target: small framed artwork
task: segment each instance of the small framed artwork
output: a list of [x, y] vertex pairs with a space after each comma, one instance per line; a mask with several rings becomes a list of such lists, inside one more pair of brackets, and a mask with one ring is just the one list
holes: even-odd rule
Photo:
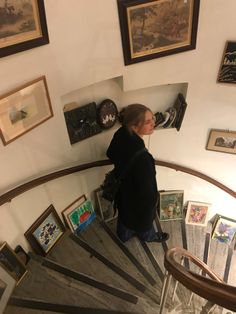
[[180, 130], [185, 113], [187, 106], [186, 100], [185, 99], [183, 95], [184, 94], [179, 93], [176, 99], [173, 107], [176, 109], [176, 117], [172, 125], [173, 128], [174, 126], [177, 130], [178, 131]]
[[182, 219], [183, 217], [183, 205], [184, 191], [180, 190], [173, 190], [169, 191], [160, 191], [160, 220], [162, 221], [175, 220]]
[[208, 221], [208, 217], [209, 211], [211, 204], [207, 203], [199, 202], [189, 201], [187, 207], [186, 216], [185, 220], [186, 224], [196, 225], [201, 226], [206, 226]]
[[[62, 212], [62, 216], [66, 226], [69, 228], [71, 228], [71, 222], [69, 218], [69, 215], [75, 210], [81, 206], [87, 199], [85, 195], [82, 195], [65, 208]], [[75, 229], [71, 230], [74, 231], [74, 230]]]
[[97, 206], [97, 211], [102, 220], [103, 220], [106, 222], [110, 221], [117, 218], [118, 214], [117, 210], [114, 216], [114, 213], [113, 204], [107, 200], [102, 197], [102, 190], [103, 189], [99, 188], [95, 190], [95, 194]]
[[0, 135], [4, 145], [6, 145], [47, 120], [53, 116], [51, 104], [48, 90], [45, 76], [42, 76], [4, 95], [0, 96]]
[[16, 280], [11, 276], [9, 274], [4, 268], [0, 266], [0, 313], [4, 313], [4, 310], [6, 306], [16, 284]]
[[0, 248], [0, 265], [15, 279], [17, 284], [21, 281], [26, 274], [27, 270], [25, 266], [21, 261], [16, 254], [6, 242], [4, 242]]
[[236, 231], [236, 220], [234, 220], [230, 218], [219, 215], [217, 215], [217, 216], [214, 223], [212, 233], [212, 239], [215, 239], [222, 243], [224, 243], [230, 245], [235, 235]]
[[98, 122], [102, 129], [108, 129], [114, 126], [118, 118], [118, 110], [115, 103], [110, 99], [104, 99], [99, 105], [97, 109], [97, 112]]
[[43, 212], [43, 213], [24, 234], [26, 238], [30, 244], [33, 250], [37, 253], [44, 256], [48, 253], [59, 240], [63, 235], [65, 231], [65, 228], [56, 211], [52, 204]]
[[196, 47], [196, 43], [198, 20], [200, 0], [152, 0], [118, 0], [118, 7], [121, 33], [125, 65], [148, 60], [173, 54], [193, 49]]
[[234, 131], [212, 129], [210, 132], [208, 140], [206, 149], [214, 151], [227, 153], [236, 154], [236, 132]]
[[96, 215], [92, 204], [90, 200], [87, 200], [78, 206], [75, 206], [67, 215], [68, 220], [71, 231], [77, 234], [88, 226], [96, 217]]
[[3, 1], [1, 1], [2, 5], [0, 15], [0, 57], [8, 56], [9, 55], [43, 45], [48, 44], [49, 42], [46, 19], [44, 4], [44, 0], [28, 0], [24, 1], [15, 1], [7, 2], [6, 0], [3, 6]]
[[236, 83], [236, 42], [231, 41], [227, 41], [226, 44], [219, 72], [217, 81], [221, 83]]

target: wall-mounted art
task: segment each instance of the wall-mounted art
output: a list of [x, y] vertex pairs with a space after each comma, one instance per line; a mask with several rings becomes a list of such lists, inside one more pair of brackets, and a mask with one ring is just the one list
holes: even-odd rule
[[104, 129], [108, 129], [114, 126], [118, 118], [118, 110], [115, 103], [110, 99], [106, 99], [102, 101], [98, 107], [97, 112], [98, 122], [100, 126]]
[[16, 283], [16, 280], [11, 276], [8, 273], [4, 268], [0, 266], [0, 313], [4, 313], [4, 310], [6, 306], [14, 288]]
[[206, 148], [208, 150], [227, 153], [236, 154], [236, 132], [234, 131], [212, 129], [210, 132]]
[[53, 112], [52, 109], [48, 90], [45, 76], [42, 76], [4, 95], [0, 96], [0, 135], [4, 145], [6, 145], [47, 120], [53, 116]]
[[219, 72], [217, 81], [219, 82], [226, 83], [236, 83], [236, 42], [228, 41], [227, 40], [226, 44]]
[[222, 243], [228, 244], [230, 245], [235, 235], [236, 231], [236, 220], [234, 220], [230, 218], [219, 215], [217, 215], [217, 216], [214, 223], [212, 233], [212, 239], [215, 239]]
[[114, 212], [113, 203], [107, 200], [102, 197], [103, 190], [100, 188], [99, 188], [95, 190], [95, 194], [97, 206], [98, 211], [99, 215], [103, 221], [108, 222], [112, 220], [117, 218], [118, 214], [118, 211]]
[[73, 144], [80, 141], [102, 132], [102, 130], [100, 126], [97, 121], [97, 115], [96, 104], [97, 103], [93, 102], [86, 105], [70, 110], [64, 112], [65, 119], [68, 132], [71, 145], [72, 144]]
[[27, 272], [25, 265], [23, 264], [16, 254], [6, 242], [4, 242], [0, 248], [0, 265], [15, 279], [17, 284], [21, 281], [26, 274]]
[[175, 220], [182, 219], [183, 217], [183, 205], [184, 191], [182, 190], [171, 190], [169, 191], [160, 191], [160, 219], [161, 221], [170, 220]]
[[196, 43], [198, 19], [199, 12], [200, 0], [157, 0], [153, 1], [147, 0], [118, 0], [118, 7], [124, 57], [125, 65], [160, 57], [185, 51], [195, 49]]
[[39, 46], [44, 45], [49, 43], [44, 4], [44, 0], [27, 0], [23, 1], [1, 1], [0, 4], [0, 57], [2, 57], [19, 52], [33, 48]]
[[63, 235], [65, 231], [65, 228], [56, 211], [52, 204], [50, 205], [36, 221], [32, 225], [24, 234], [26, 238], [35, 252], [44, 256], [46, 255], [59, 240]]
[[208, 221], [209, 210], [211, 205], [208, 203], [199, 202], [189, 201], [187, 207], [186, 217], [185, 220], [186, 224], [196, 225], [201, 226], [206, 226]]

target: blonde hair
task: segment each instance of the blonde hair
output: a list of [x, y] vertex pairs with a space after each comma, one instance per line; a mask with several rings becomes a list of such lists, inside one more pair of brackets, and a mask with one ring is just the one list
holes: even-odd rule
[[119, 121], [121, 122], [122, 126], [126, 127], [131, 133], [132, 131], [132, 127], [135, 126], [137, 127], [138, 126], [143, 123], [144, 123], [145, 117], [145, 113], [148, 111], [152, 112], [151, 111], [149, 108], [144, 105], [140, 104], [131, 104], [121, 110], [119, 114]]

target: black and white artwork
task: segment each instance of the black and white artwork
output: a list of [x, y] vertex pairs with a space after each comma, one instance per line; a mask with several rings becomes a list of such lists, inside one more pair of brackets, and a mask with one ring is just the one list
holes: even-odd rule
[[236, 83], [236, 42], [228, 41], [226, 44], [225, 50], [224, 52], [222, 61], [218, 77], [218, 82], [229, 83]]

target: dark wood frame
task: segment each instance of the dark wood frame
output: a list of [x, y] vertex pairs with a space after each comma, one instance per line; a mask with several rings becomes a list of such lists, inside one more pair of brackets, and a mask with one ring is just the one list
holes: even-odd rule
[[[198, 22], [199, 9], [200, 5], [200, 0], [192, 0], [192, 5], [191, 28], [191, 34], [190, 39], [188, 43], [184, 44], [184, 42], [180, 45], [173, 46], [168, 49], [168, 45], [164, 45], [157, 52], [158, 48], [154, 47], [141, 51], [146, 51], [146, 53], [139, 53], [138, 52], [136, 56], [132, 56], [130, 34], [129, 19], [128, 10], [133, 7], [138, 6], [149, 3], [158, 4], [158, 0], [117, 0], [118, 6], [120, 25], [124, 58], [125, 65], [127, 65], [156, 58], [165, 56], [189, 50], [195, 49], [196, 45], [197, 32]], [[165, 0], [168, 1], [173, 1], [171, 0]], [[146, 19], [144, 17], [143, 21]], [[153, 41], [150, 43], [153, 44]]]
[[[24, 234], [30, 245], [35, 252], [41, 255], [46, 256], [49, 252], [62, 237], [65, 232], [65, 228], [62, 222], [53, 205], [51, 204], [41, 215], [31, 226]], [[62, 232], [60, 235], [53, 244], [49, 247], [47, 251], [45, 251], [38, 241], [36, 239], [33, 233], [45, 220], [51, 213], [52, 213], [58, 226], [59, 226]]]
[[14, 44], [12, 44], [8, 46], [0, 48], [0, 57], [4, 57], [13, 54], [26, 50], [34, 48], [39, 46], [44, 45], [49, 43], [49, 39], [47, 27], [45, 9], [44, 4], [44, 0], [35, 0], [37, 5], [39, 22], [41, 30], [41, 36], [38, 37], [33, 39], [24, 41]]
[[217, 82], [222, 83], [236, 83], [236, 41], [227, 41], [225, 45], [224, 53], [223, 54], [221, 63], [218, 75]]
[[[223, 130], [215, 129], [211, 129], [211, 130], [209, 134], [208, 140], [206, 148], [208, 150], [225, 153], [236, 154], [236, 131]], [[234, 138], [234, 140], [233, 147], [228, 147], [223, 145], [220, 145], [216, 143], [217, 139], [222, 139], [227, 136], [230, 137], [230, 136]]]

